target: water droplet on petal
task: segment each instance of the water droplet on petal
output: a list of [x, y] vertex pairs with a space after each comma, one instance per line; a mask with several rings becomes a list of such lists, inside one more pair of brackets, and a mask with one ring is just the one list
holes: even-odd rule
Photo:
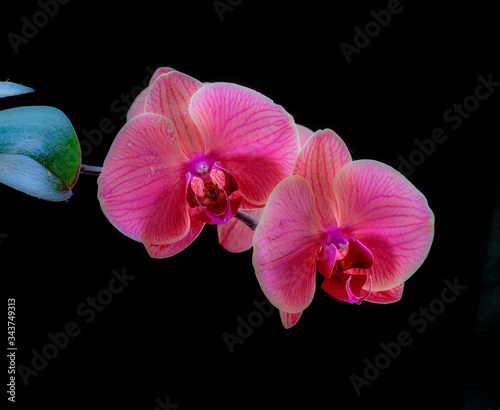
[[171, 136], [171, 140], [174, 141], [175, 139], [175, 134], [173, 134], [174, 130], [173, 126], [170, 123], [167, 128], [167, 133], [172, 134]]
[[130, 141], [128, 144], [129, 147], [132, 147], [133, 145]]

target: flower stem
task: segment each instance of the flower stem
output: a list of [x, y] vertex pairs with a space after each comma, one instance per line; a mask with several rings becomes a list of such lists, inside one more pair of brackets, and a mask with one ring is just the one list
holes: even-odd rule
[[85, 174], [95, 176], [99, 176], [102, 171], [102, 167], [85, 165], [86, 164], [81, 164], [80, 174]]
[[259, 222], [259, 219], [256, 218], [240, 210], [239, 209], [235, 215], [235, 218], [246, 224], [251, 230], [255, 230], [256, 229]]

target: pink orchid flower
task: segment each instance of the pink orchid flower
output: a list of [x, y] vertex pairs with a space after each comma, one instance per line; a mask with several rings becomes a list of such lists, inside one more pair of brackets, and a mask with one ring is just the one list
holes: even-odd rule
[[321, 288], [338, 300], [359, 304], [364, 300], [376, 303], [388, 303], [400, 300], [404, 282], [421, 266], [429, 251], [434, 231], [434, 216], [425, 198], [407, 179], [394, 169], [377, 161], [367, 160], [352, 161], [348, 150], [343, 141], [331, 130], [317, 131], [309, 138], [297, 157], [291, 176], [279, 183], [269, 198], [254, 236], [253, 243], [254, 248], [253, 263], [258, 280], [266, 296], [279, 309], [283, 325], [288, 328], [294, 325], [311, 302], [315, 293], [317, 269], [324, 278]]
[[[189, 76], [168, 68], [162, 68], [155, 73], [148, 88], [139, 95], [128, 113], [128, 121], [115, 138], [104, 163], [102, 172], [98, 180], [98, 195], [103, 212], [113, 225], [124, 234], [143, 243], [152, 257], [169, 257], [183, 250], [198, 236], [205, 224], [225, 224], [235, 215], [238, 209], [258, 209], [263, 207], [273, 189], [281, 180], [290, 175], [299, 147], [298, 133], [292, 117], [280, 106], [258, 92], [238, 85], [226, 83], [203, 84]], [[228, 233], [226, 243], [233, 244]]]

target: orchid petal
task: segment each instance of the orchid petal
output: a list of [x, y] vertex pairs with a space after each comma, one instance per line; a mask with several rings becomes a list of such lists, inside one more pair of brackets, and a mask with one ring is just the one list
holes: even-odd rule
[[289, 313], [282, 310], [279, 310], [280, 317], [283, 325], [285, 329], [288, 329], [292, 327], [297, 323], [300, 318], [302, 314], [302, 311], [297, 313]]
[[337, 257], [337, 249], [334, 244], [323, 244], [319, 254], [318, 263], [318, 269], [321, 275], [323, 275], [327, 279], [331, 278], [332, 273]]
[[149, 254], [153, 258], [165, 258], [173, 256], [185, 249], [188, 246], [196, 239], [201, 232], [205, 224], [202, 222], [194, 218], [193, 216], [196, 211], [195, 209], [189, 209], [190, 219], [190, 227], [188, 233], [181, 239], [179, 241], [168, 244], [159, 245], [150, 243], [146, 243], [144, 244]]
[[201, 88], [192, 96], [189, 110], [192, 118], [200, 131], [206, 146], [207, 154], [220, 160], [238, 182], [239, 191], [245, 200], [257, 206], [262, 206], [278, 182], [290, 175], [293, 164], [299, 148], [299, 138], [293, 119], [281, 106], [275, 104], [268, 98], [253, 90], [233, 84], [221, 83], [212, 83]]
[[128, 122], [129, 121], [136, 116], [145, 113], [145, 103], [147, 95], [149, 91], [149, 87], [148, 87], [143, 90], [140, 93], [135, 99], [132, 104], [127, 113], [126, 121]]
[[369, 302], [381, 304], [385, 304], [397, 302], [401, 299], [403, 291], [404, 283], [403, 283], [395, 287], [384, 291], [380, 291], [372, 292], [365, 300]]
[[[434, 216], [428, 205], [425, 197], [402, 175], [391, 167], [376, 161], [361, 160], [349, 163], [338, 172], [333, 188], [338, 204], [338, 217], [340, 229], [346, 236], [356, 238], [373, 254], [374, 264], [367, 272], [373, 276], [373, 291], [382, 291], [390, 289], [404, 282], [419, 268], [428, 254], [434, 233]], [[349, 271], [356, 274], [367, 274], [359, 269]]]
[[352, 238], [348, 238], [349, 245], [347, 253], [343, 260], [343, 270], [348, 270], [354, 268], [367, 269], [373, 266], [374, 259], [372, 254], [369, 249], [356, 239]]
[[300, 142], [300, 146], [303, 147], [307, 141], [314, 133], [312, 130], [302, 125], [298, 124], [296, 124], [297, 129], [298, 131]]
[[[243, 198], [240, 207], [240, 209], [245, 210], [245, 213], [248, 209], [249, 210], [261, 209], [265, 206], [261, 205], [256, 205], [247, 201], [242, 197]], [[240, 191], [236, 191], [234, 195], [241, 195]]]
[[178, 71], [174, 69], [169, 67], [161, 67], [157, 69], [156, 70], [153, 74], [150, 80], [149, 85], [150, 87], [156, 80], [156, 79], [162, 75], [172, 72], [176, 72]]
[[[219, 242], [228, 252], [237, 253], [244, 252], [252, 247], [252, 241], [255, 232], [242, 222], [235, 218], [233, 218], [223, 225], [217, 225]], [[243, 211], [260, 220], [264, 208], [260, 209], [245, 210]]]
[[345, 144], [336, 133], [328, 129], [322, 131], [318, 131], [311, 136], [301, 150], [297, 157], [293, 170], [293, 175], [301, 175], [309, 181], [313, 189], [315, 195], [317, 207], [322, 225], [326, 229], [337, 225], [335, 215], [337, 211], [336, 199], [333, 193], [333, 182], [337, 173], [340, 169], [351, 161], [351, 156]]
[[266, 296], [276, 307], [289, 313], [297, 313], [305, 309], [311, 302], [315, 292], [316, 274], [316, 269], [319, 251], [326, 235], [320, 223], [311, 186], [305, 179], [299, 176], [292, 176], [280, 182], [270, 196], [254, 235], [253, 244], [254, 248], [253, 263], [257, 278]]
[[369, 284], [369, 290], [362, 290], [362, 281], [358, 279], [358, 284], [351, 285], [351, 282], [354, 282], [352, 278], [360, 279], [361, 275], [351, 275], [347, 282], [346, 288], [348, 296], [348, 301], [351, 303], [355, 303], [359, 305], [365, 299], [371, 294], [372, 290], [372, 285], [373, 281], [371, 275], [369, 276], [367, 282], [365, 277], [365, 283], [368, 282]]
[[190, 158], [196, 155], [204, 153], [205, 149], [201, 135], [196, 127], [189, 114], [188, 108], [191, 97], [202, 85], [199, 81], [189, 76], [179, 72], [171, 71], [166, 74], [160, 75], [149, 88], [149, 92], [145, 101], [145, 111], [147, 112], [160, 114], [170, 119], [172, 122], [179, 138], [181, 147], [186, 155]]
[[114, 226], [124, 234], [135, 240], [149, 243], [164, 244], [176, 242], [185, 236], [189, 230], [188, 205], [186, 199], [185, 167], [188, 160], [181, 149], [176, 137], [173, 141], [168, 137], [167, 130], [173, 123], [165, 117], [155, 114], [143, 114], [135, 117], [122, 128], [115, 139], [104, 162], [103, 170], [98, 180], [98, 195], [103, 212]]
[[152, 78], [150, 79], [149, 86], [142, 90], [140, 94], [136, 97], [129, 110], [127, 113], [127, 122], [131, 120], [135, 116], [145, 113], [145, 101], [150, 89], [150, 87], [159, 76], [176, 70], [172, 69], [168, 67], [158, 68], [153, 74]]

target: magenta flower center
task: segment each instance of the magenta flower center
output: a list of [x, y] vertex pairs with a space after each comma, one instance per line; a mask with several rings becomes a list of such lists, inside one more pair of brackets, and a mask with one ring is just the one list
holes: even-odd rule
[[[371, 294], [372, 275], [354, 274], [348, 271], [353, 268], [364, 269], [368, 269], [372, 267], [374, 261], [372, 253], [360, 242], [352, 237], [346, 238], [336, 226], [328, 230], [325, 243], [322, 245], [318, 259], [318, 270], [330, 284], [329, 288], [335, 290], [329, 294], [341, 300], [358, 304]], [[368, 279], [371, 286], [368, 291], [362, 289]]]
[[340, 252], [344, 250], [349, 244], [349, 243], [348, 239], [343, 236], [338, 227], [334, 227], [329, 229], [328, 228], [328, 232], [326, 240], [326, 244], [335, 246], [338, 252]]
[[193, 208], [197, 207], [201, 207], [201, 212], [193, 217], [210, 224], [224, 224], [235, 215], [241, 202], [241, 196], [229, 200], [229, 196], [239, 188], [236, 181], [229, 172], [218, 162], [210, 163], [207, 159], [203, 158], [194, 163], [193, 173], [189, 172], [186, 174], [187, 180], [187, 187], [186, 191], [188, 204]]

